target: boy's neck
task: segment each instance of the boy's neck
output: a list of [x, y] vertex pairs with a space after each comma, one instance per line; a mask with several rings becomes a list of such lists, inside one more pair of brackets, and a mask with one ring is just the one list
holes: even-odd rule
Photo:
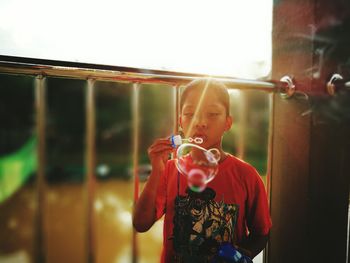
[[218, 149], [220, 153], [220, 158], [219, 163], [223, 162], [227, 157], [229, 155], [220, 148]]

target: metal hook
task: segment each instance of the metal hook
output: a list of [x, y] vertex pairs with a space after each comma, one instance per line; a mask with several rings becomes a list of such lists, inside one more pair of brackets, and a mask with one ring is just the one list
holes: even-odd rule
[[339, 80], [342, 80], [343, 78], [340, 74], [334, 73], [336, 74], [333, 74], [326, 86], [326, 87], [328, 94], [333, 96], [335, 94], [337, 87], [336, 89], [336, 85], [335, 82]]
[[282, 87], [280, 91], [280, 95], [283, 99], [287, 99], [291, 97], [292, 97], [295, 92], [295, 86], [293, 82], [291, 77], [289, 76], [284, 76], [280, 79], [280, 83], [281, 82], [285, 84], [284, 87]]

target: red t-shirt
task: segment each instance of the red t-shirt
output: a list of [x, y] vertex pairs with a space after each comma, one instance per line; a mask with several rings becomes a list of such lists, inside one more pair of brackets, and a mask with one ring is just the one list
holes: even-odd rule
[[[270, 218], [266, 193], [263, 182], [255, 169], [249, 164], [229, 154], [226, 159], [219, 164], [219, 170], [217, 175], [212, 181], [208, 183], [207, 187], [212, 188], [216, 193], [214, 200], [219, 203], [232, 204], [238, 205], [239, 209], [238, 215], [234, 229], [234, 239], [237, 245], [243, 242], [249, 232], [259, 235], [264, 235], [268, 234], [272, 224]], [[156, 218], [159, 219], [165, 214], [163, 231], [163, 248], [161, 262], [171, 262], [174, 255], [173, 239], [173, 235], [175, 208], [175, 199], [179, 192], [180, 195], [186, 195], [187, 184], [186, 179], [183, 175], [178, 176], [177, 170], [174, 160], [168, 160], [165, 171], [159, 183], [156, 201]]]

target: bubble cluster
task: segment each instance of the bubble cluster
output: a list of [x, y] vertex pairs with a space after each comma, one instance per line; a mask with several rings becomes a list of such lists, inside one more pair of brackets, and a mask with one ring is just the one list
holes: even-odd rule
[[187, 182], [189, 187], [192, 191], [199, 192], [203, 191], [208, 183], [214, 179], [218, 171], [218, 163], [220, 159], [220, 153], [218, 149], [214, 148], [208, 150], [195, 144], [186, 143], [179, 146], [177, 150], [176, 166], [180, 173], [187, 178]]

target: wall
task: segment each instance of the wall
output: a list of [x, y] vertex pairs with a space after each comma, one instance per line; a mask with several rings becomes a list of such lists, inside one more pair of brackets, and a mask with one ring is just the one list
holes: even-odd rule
[[349, 201], [350, 147], [350, 91], [340, 90], [333, 96], [326, 94], [326, 84], [332, 73], [338, 73], [349, 79], [349, 53], [350, 40], [349, 13], [349, 3], [338, 0], [328, 4], [324, 1], [309, 0], [305, 1], [274, 1], [273, 44], [273, 60], [272, 79], [278, 80], [286, 74], [292, 76], [298, 92], [290, 99], [282, 99], [278, 94], [274, 95], [271, 179], [271, 191], [270, 195], [273, 226], [267, 251], [268, 263], [309, 262], [346, 262], [348, 209]]

